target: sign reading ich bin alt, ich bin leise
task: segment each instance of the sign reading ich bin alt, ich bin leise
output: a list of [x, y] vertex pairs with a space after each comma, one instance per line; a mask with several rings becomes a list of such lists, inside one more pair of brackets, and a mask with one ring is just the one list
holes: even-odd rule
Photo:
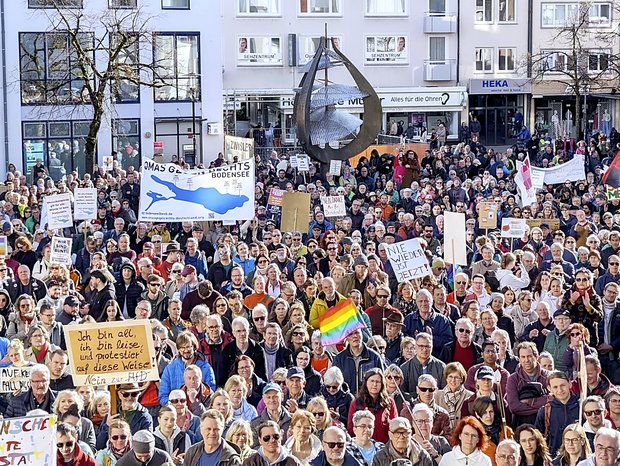
[[85, 385], [115, 385], [125, 383], [133, 383], [159, 380], [158, 372], [150, 322], [146, 320], [142, 321], [133, 321], [111, 322], [64, 327], [73, 381], [76, 386]]

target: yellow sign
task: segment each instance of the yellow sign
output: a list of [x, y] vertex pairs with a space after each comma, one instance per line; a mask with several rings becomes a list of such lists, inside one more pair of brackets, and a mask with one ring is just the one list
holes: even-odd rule
[[554, 218], [556, 219], [527, 219], [526, 222], [530, 228], [539, 227], [543, 224], [547, 224], [552, 232], [560, 229], [560, 219]]
[[481, 202], [480, 204], [479, 213], [478, 217], [479, 227], [483, 229], [497, 229], [497, 204], [493, 202]]
[[64, 328], [73, 382], [76, 386], [85, 385], [115, 385], [125, 383], [134, 383], [159, 380], [158, 372], [150, 322], [146, 320], [137, 320], [68, 326]]

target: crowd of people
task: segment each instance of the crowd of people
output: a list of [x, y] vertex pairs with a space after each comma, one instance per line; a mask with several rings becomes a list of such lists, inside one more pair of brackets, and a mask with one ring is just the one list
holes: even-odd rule
[[[75, 172], [55, 181], [40, 160], [27, 176], [11, 167], [0, 195], [0, 222], [8, 249], [0, 259], [0, 365], [30, 368], [26, 389], [0, 396], [0, 412], [6, 418], [49, 413], [57, 415], [57, 464], [76, 466], [178, 465], [447, 466], [457, 465], [530, 466], [613, 466], [620, 456], [620, 333], [620, 200], [608, 200], [601, 179], [603, 159], [613, 157], [618, 148], [601, 147], [597, 140], [576, 146], [585, 152], [587, 179], [541, 189], [534, 204], [522, 206], [514, 183], [515, 161], [525, 154], [487, 150], [474, 139], [472, 143], [442, 146], [422, 154], [399, 150], [344, 165], [340, 176], [330, 175], [327, 168], [313, 164], [301, 175], [277, 152], [256, 159], [256, 218], [226, 226], [221, 222], [146, 223], [139, 220], [140, 167], [102, 169], [80, 177]], [[131, 320], [150, 320], [160, 381], [117, 385], [118, 400], [106, 386], [75, 386], [71, 376], [63, 326]], [[43, 196], [71, 192], [78, 186], [98, 189], [98, 218], [56, 231], [42, 222]], [[417, 237], [429, 260], [430, 275], [399, 283], [387, 254], [387, 245]], [[271, 188], [310, 193], [311, 215], [307, 231], [281, 231], [279, 208], [268, 203]], [[349, 298], [364, 324], [338, 345], [322, 346], [320, 316]], [[443, 257], [444, 211], [460, 212], [466, 216], [467, 266], [453, 266]], [[498, 229], [480, 229], [478, 207], [483, 200], [497, 203], [499, 219], [513, 217], [537, 220], [519, 239], [504, 239]], [[71, 264], [50, 263], [51, 241], [54, 235], [74, 238]], [[540, 140], [532, 164], [560, 163], [572, 154], [557, 154], [551, 141]], [[347, 211], [342, 218], [325, 218], [320, 198], [327, 194], [344, 196]]]

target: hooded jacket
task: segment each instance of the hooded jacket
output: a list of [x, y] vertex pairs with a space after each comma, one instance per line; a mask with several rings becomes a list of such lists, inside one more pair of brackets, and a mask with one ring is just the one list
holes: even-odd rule
[[151, 319], [156, 319], [160, 321], [165, 320], [168, 316], [168, 303], [170, 299], [161, 289], [157, 291], [157, 296], [154, 301], [148, 297], [148, 290], [143, 292], [140, 298], [146, 300], [148, 300], [151, 304], [152, 311], [151, 312]]
[[[116, 297], [121, 311], [124, 311], [126, 305], [128, 318], [135, 318], [135, 310], [143, 292], [145, 290], [143, 285], [136, 278], [137, 275], [135, 265], [131, 262], [124, 262], [120, 268], [120, 278], [116, 281], [115, 286]], [[131, 278], [129, 285], [125, 283], [122, 277], [122, 273], [124, 269], [129, 269], [133, 272]]]
[[[159, 392], [159, 399], [162, 406], [168, 403], [168, 397], [171, 391], [184, 385], [184, 377], [185, 365], [180, 356], [176, 356], [165, 369], [161, 377]], [[207, 384], [213, 392], [216, 388], [214, 371], [201, 353], [196, 352], [197, 358], [195, 364], [202, 370], [202, 382]]]
[[[329, 308], [329, 307], [325, 299], [325, 293], [321, 291], [316, 298], [313, 303], [308, 321], [313, 328], [318, 329], [320, 324], [320, 318]], [[337, 292], [336, 293], [335, 299], [337, 304], [347, 299], [346, 297]]]
[[162, 433], [159, 425], [153, 433], [155, 440], [155, 447], [167, 452], [168, 454], [172, 455], [178, 449], [178, 454], [182, 454], [186, 452], [191, 445], [191, 440], [189, 436], [186, 432], [182, 432], [178, 426], [175, 426], [170, 440]]
[[562, 444], [562, 439], [564, 428], [573, 423], [579, 421], [579, 412], [580, 404], [578, 395], [571, 394], [569, 400], [565, 404], [555, 398], [543, 406], [539, 408], [536, 419], [535, 426], [547, 439], [547, 443], [552, 457], [556, 457], [555, 456]]

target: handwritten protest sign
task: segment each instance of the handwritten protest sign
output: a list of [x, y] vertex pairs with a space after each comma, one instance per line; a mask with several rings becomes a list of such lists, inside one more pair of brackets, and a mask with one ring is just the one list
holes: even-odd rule
[[74, 385], [108, 385], [159, 380], [158, 372], [150, 322], [146, 320], [112, 322], [64, 327], [65, 338], [69, 355], [71, 373]]
[[7, 254], [7, 237], [5, 236], [0, 236], [0, 256], [6, 256]]
[[342, 166], [342, 161], [340, 160], [331, 160], [330, 162], [330, 166], [329, 173], [335, 176], [339, 176], [341, 174]]
[[501, 233], [501, 237], [508, 238], [519, 238], [523, 237], [525, 231], [526, 225], [526, 219], [516, 218], [503, 218], [502, 221]]
[[71, 260], [72, 238], [66, 238], [55, 236], [52, 237], [51, 246], [50, 263], [52, 264], [71, 265]]
[[479, 213], [478, 217], [479, 227], [483, 229], [497, 229], [497, 212], [498, 208], [496, 203], [492, 202], [481, 202], [480, 204]]
[[30, 377], [32, 366], [28, 366], [20, 367], [12, 366], [8, 367], [0, 368], [0, 393], [13, 393], [17, 391], [27, 391], [30, 387]]
[[327, 217], [341, 217], [346, 215], [346, 209], [344, 200], [344, 196], [321, 196], [321, 202], [323, 206], [324, 214]]
[[48, 466], [56, 464], [56, 434], [57, 420], [55, 415], [38, 416], [4, 419], [0, 420], [0, 465]]
[[412, 279], [426, 276], [431, 274], [431, 270], [426, 256], [417, 238], [402, 242], [386, 245], [386, 251], [391, 264], [399, 283], [411, 280]]
[[46, 222], [48, 223], [50, 229], [60, 229], [74, 226], [73, 224], [71, 201], [71, 197], [70, 193], [62, 193], [62, 194], [46, 196], [43, 199]]
[[300, 172], [305, 172], [309, 171], [309, 156], [305, 154], [298, 154], [297, 157], [297, 167]]
[[96, 219], [97, 215], [97, 188], [76, 188], [74, 192], [74, 219], [79, 220], [87, 220]]
[[291, 168], [292, 168], [296, 169], [298, 166], [297, 155], [291, 155], [290, 158], [290, 162]]

